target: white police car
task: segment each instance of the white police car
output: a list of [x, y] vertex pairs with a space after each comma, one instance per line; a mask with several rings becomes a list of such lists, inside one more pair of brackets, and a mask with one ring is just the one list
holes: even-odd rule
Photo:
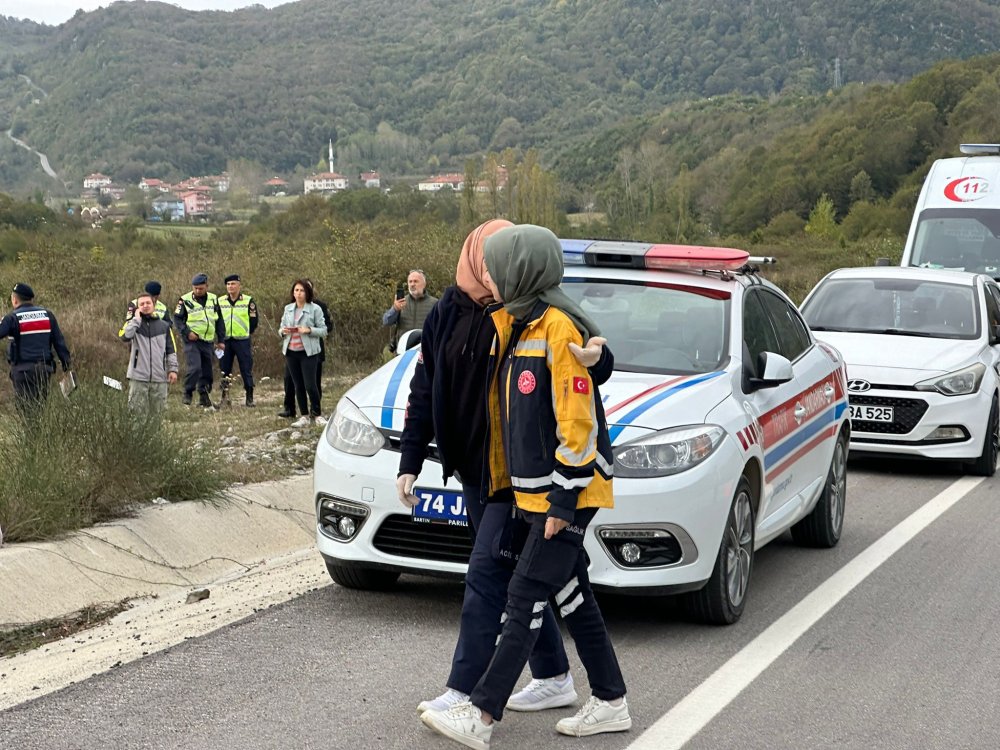
[[872, 267], [835, 270], [820, 281], [803, 302], [802, 313], [817, 337], [839, 348], [848, 364], [850, 413], [853, 426], [850, 449], [855, 452], [963, 462], [970, 473], [992, 477], [1000, 450], [1000, 287], [989, 275], [926, 268]]
[[[816, 342], [789, 298], [747, 266], [748, 254], [739, 250], [600, 241], [564, 240], [564, 290], [595, 318], [615, 356], [615, 372], [601, 390], [615, 454], [615, 509], [600, 511], [585, 540], [594, 586], [626, 593], [686, 593], [694, 612], [707, 622], [730, 623], [739, 619], [746, 601], [755, 550], [787, 530], [802, 544], [829, 547], [838, 543], [844, 522], [848, 433], [845, 367], [835, 348]], [[408, 350], [347, 391], [318, 444], [314, 471], [318, 547], [335, 582], [358, 589], [390, 586], [401, 573], [462, 574], [471, 546], [458, 484], [442, 487], [440, 465], [429, 459], [415, 487], [423, 501], [409, 513], [399, 503], [395, 487], [399, 441], [417, 349]]]

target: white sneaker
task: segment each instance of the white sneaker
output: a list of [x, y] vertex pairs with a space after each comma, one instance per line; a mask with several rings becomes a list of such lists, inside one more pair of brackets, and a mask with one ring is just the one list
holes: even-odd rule
[[457, 704], [445, 711], [427, 710], [421, 716], [422, 722], [433, 730], [468, 747], [478, 750], [488, 750], [493, 726], [484, 724], [481, 719], [481, 710], [467, 701]]
[[561, 734], [580, 737], [609, 732], [627, 731], [631, 728], [632, 722], [625, 697], [619, 706], [614, 706], [607, 702], [592, 695], [575, 716], [562, 719], [556, 724], [556, 730]]
[[418, 714], [422, 714], [428, 710], [445, 711], [459, 703], [468, 702], [470, 696], [450, 688], [445, 693], [432, 700], [423, 701], [418, 705], [417, 710]]
[[564, 707], [573, 704], [577, 699], [577, 694], [575, 690], [572, 675], [568, 673], [562, 678], [557, 677], [540, 679], [533, 679], [522, 689], [510, 697], [506, 705], [509, 710], [528, 712], [539, 711], [552, 708]]
[[309, 416], [302, 416], [291, 424], [290, 426], [294, 428], [301, 428], [308, 427], [311, 423]]
[[323, 426], [327, 424], [328, 420], [324, 417], [320, 415], [314, 418], [314, 424], [319, 426]]

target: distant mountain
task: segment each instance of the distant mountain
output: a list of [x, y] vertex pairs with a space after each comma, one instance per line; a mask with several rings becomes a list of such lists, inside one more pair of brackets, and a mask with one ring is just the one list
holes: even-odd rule
[[396, 174], [462, 167], [466, 155], [511, 146], [540, 146], [549, 157], [630, 117], [657, 114], [669, 103], [732, 92], [761, 95], [822, 92], [839, 83], [901, 81], [945, 58], [965, 58], [995, 49], [1000, 33], [1000, 7], [976, 0], [848, 0], [836, 3], [801, 0], [416, 0], [302, 0], [270, 10], [258, 6], [231, 13], [186, 11], [158, 2], [115, 3], [54, 28], [0, 18], [0, 125], [44, 153], [63, 177], [75, 180], [96, 169], [131, 182], [143, 174], [162, 177], [219, 172], [233, 158], [253, 159], [275, 173], [313, 169], [334, 139], [338, 170], [348, 174], [365, 167]]

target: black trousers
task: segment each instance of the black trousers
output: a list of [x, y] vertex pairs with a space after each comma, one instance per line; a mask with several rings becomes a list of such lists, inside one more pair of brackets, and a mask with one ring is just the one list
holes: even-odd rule
[[184, 385], [184, 392], [188, 395], [192, 394], [196, 389], [200, 392], [207, 393], [211, 391], [213, 382], [213, 372], [214, 344], [210, 342], [200, 341], [185, 341], [184, 347], [186, 370]]
[[[284, 373], [284, 411], [289, 414], [295, 415], [296, 411], [295, 394], [295, 386], [289, 370], [286, 366]], [[317, 366], [316, 383], [317, 390], [322, 398], [322, 387], [323, 365], [325, 358], [325, 351], [321, 341], [321, 349]], [[303, 411], [303, 415], [307, 413]]]
[[238, 363], [245, 390], [249, 392], [254, 391], [252, 348], [250, 339], [238, 339], [230, 338], [225, 341], [225, 347], [223, 355], [220, 361], [220, 371], [223, 377], [232, 376], [234, 360]]
[[[469, 519], [475, 538], [466, 576], [459, 635], [453, 657], [451, 670], [446, 686], [469, 695], [490, 663], [501, 627], [501, 617], [506, 604], [508, 588], [516, 562], [512, 546], [518, 546], [512, 536], [515, 527], [524, 525], [512, 515], [511, 504], [498, 502], [485, 504], [480, 501], [480, 487], [463, 483], [462, 488]], [[540, 679], [558, 676], [569, 671], [568, 659], [557, 620], [550, 609], [546, 607], [537, 640], [528, 660], [532, 677]]]
[[[292, 380], [294, 397], [300, 411], [303, 415], [318, 416], [322, 414], [320, 402], [321, 398], [317, 385], [317, 370], [319, 354], [309, 356], [303, 351], [297, 351], [289, 349], [286, 353], [286, 373]], [[286, 405], [288, 400], [288, 394], [286, 390]]]
[[13, 367], [10, 375], [13, 385], [16, 407], [21, 417], [27, 419], [44, 403], [48, 395], [48, 386], [51, 373], [50, 367], [42, 362], [31, 364], [20, 364]]
[[591, 508], [577, 510], [574, 522], [551, 539], [544, 539], [545, 514], [518, 512], [528, 526], [526, 539], [509, 586], [504, 622], [491, 662], [471, 694], [470, 702], [499, 720], [541, 630], [545, 610], [552, 604], [558, 608], [575, 642], [578, 654], [586, 670], [593, 695], [603, 700], [613, 700], [625, 695], [626, 689], [617, 659], [589, 581], [587, 556], [583, 548], [584, 533], [597, 510]]

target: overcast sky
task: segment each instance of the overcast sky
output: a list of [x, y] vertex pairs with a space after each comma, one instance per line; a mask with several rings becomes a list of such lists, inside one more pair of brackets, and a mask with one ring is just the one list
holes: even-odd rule
[[[11, 16], [17, 18], [24, 18], [53, 25], [61, 24], [72, 17], [78, 8], [89, 11], [109, 5], [111, 0], [0, 0], [0, 16]], [[293, 0], [173, 0], [171, 4], [191, 10], [233, 10], [255, 4], [271, 8]]]

